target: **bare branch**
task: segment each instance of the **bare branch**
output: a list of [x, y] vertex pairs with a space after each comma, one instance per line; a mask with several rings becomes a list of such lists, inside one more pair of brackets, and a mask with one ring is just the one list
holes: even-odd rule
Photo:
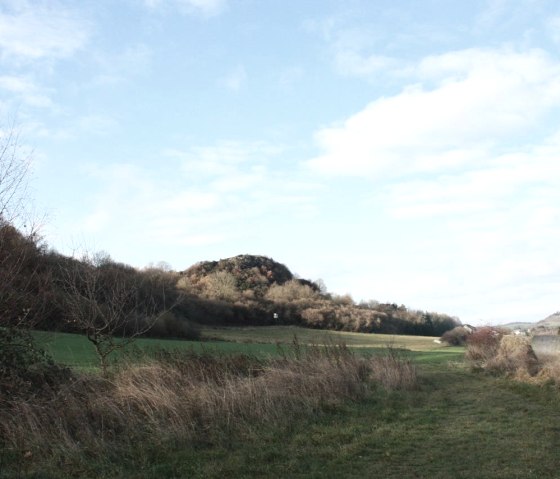
[[74, 261], [61, 272], [62, 286], [66, 293], [66, 308], [71, 325], [84, 333], [95, 348], [103, 373], [107, 375], [108, 358], [111, 353], [122, 348], [151, 329], [160, 316], [173, 308], [163, 304], [157, 304], [154, 298], [155, 281], [131, 268], [109, 261], [97, 262], [97, 255], [87, 256], [81, 261]]

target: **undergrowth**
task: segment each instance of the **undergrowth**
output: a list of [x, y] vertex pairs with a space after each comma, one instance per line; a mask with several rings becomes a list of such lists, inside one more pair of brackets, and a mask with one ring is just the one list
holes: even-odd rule
[[43, 461], [67, 471], [77, 471], [86, 457], [99, 456], [118, 463], [120, 456], [142, 448], [147, 443], [154, 445], [167, 443], [196, 445], [220, 440], [232, 434], [246, 434], [260, 424], [279, 426], [290, 424], [294, 419], [313, 416], [348, 401], [364, 399], [375, 384], [391, 389], [413, 388], [415, 384], [415, 370], [409, 362], [393, 353], [385, 357], [363, 357], [355, 355], [343, 345], [302, 347], [296, 340], [289, 353], [274, 359], [264, 359], [244, 354], [227, 355], [205, 352], [153, 350], [147, 354], [135, 352], [115, 366], [107, 379], [96, 374], [76, 373], [57, 388], [24, 397], [12, 398], [4, 396], [0, 402], [0, 440], [3, 453], [0, 458], [9, 470], [19, 466], [22, 459], [35, 458], [27, 463], [35, 470]]

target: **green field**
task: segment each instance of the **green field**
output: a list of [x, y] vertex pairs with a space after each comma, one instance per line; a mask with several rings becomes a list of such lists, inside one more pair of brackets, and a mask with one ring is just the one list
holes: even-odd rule
[[[344, 343], [360, 354], [374, 353], [389, 347], [407, 350], [420, 362], [456, 360], [462, 355], [462, 348], [443, 347], [432, 337], [368, 334], [317, 330], [288, 326], [265, 326], [261, 327], [201, 328], [204, 341], [160, 340], [140, 338], [134, 342], [135, 347], [146, 349], [157, 347], [168, 349], [192, 349], [196, 351], [240, 352], [264, 356], [274, 356], [279, 354], [280, 350], [287, 351], [295, 338], [302, 344], [321, 344]], [[91, 369], [97, 367], [97, 359], [93, 347], [84, 336], [74, 334], [38, 331], [35, 334], [38, 341], [57, 362], [73, 367]]]
[[[453, 478], [560, 478], [560, 393], [553, 385], [537, 386], [473, 372], [462, 362], [462, 348], [443, 348], [430, 338], [382, 336], [327, 332], [288, 327], [203, 329], [204, 337], [214, 339], [200, 342], [137, 340], [138, 347], [188, 348], [225, 353], [242, 352], [266, 356], [278, 354], [277, 343], [283, 343], [286, 349], [296, 335], [301, 343], [344, 340], [360, 354], [380, 353], [386, 345], [412, 350], [408, 355], [419, 365], [419, 387], [410, 391], [386, 391], [375, 386], [364, 400], [325, 408], [317, 413], [279, 425], [255, 424], [252, 428], [190, 443], [171, 441], [167, 443], [137, 445], [129, 451], [120, 451], [113, 457], [87, 457], [77, 470], [71, 471], [75, 477], [92, 477], [158, 478], [162, 477], [219, 478], [287, 477], [300, 478]], [[65, 334], [37, 333], [38, 338], [59, 361], [81, 368], [95, 368], [95, 356], [86, 338]], [[39, 472], [32, 465], [21, 471], [35, 471], [28, 477], [60, 477], [56, 465], [48, 464]]]
[[300, 342], [324, 344], [335, 342], [342, 342], [349, 346], [357, 348], [376, 348], [389, 346], [417, 351], [429, 351], [441, 349], [441, 345], [434, 342], [437, 338], [432, 337], [371, 334], [308, 329], [294, 326], [267, 326], [261, 327], [210, 328], [206, 327], [202, 329], [203, 337], [245, 343], [290, 343], [296, 335]]

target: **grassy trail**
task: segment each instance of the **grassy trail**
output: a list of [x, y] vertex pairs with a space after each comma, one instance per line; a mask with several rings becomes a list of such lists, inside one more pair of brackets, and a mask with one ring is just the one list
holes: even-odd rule
[[364, 477], [445, 479], [450, 478], [560, 478], [560, 403], [558, 391], [521, 384], [472, 373], [454, 368], [446, 369], [431, 367], [425, 369], [420, 389], [416, 391], [392, 393], [377, 392], [364, 403], [346, 405], [343, 409], [326, 413], [317, 420], [293, 425], [282, 430], [256, 430], [248, 433], [243, 440], [201, 448], [178, 451], [157, 459], [158, 465], [147, 466], [145, 478], [165, 474], [171, 477], [242, 477], [360, 478]]
[[[287, 420], [284, 425], [257, 425], [243, 431], [189, 443], [142, 444], [130, 451], [121, 451], [113, 458], [93, 459], [81, 468], [78, 477], [171, 478], [189, 477], [194, 478], [280, 478], [358, 478], [362, 477], [448, 479], [473, 478], [542, 479], [560, 477], [560, 391], [551, 387], [530, 385], [470, 372], [461, 361], [461, 351], [455, 348], [433, 349], [433, 340], [415, 340], [416, 350], [408, 353], [421, 369], [420, 385], [417, 390], [391, 392], [376, 388], [364, 401], [331, 407], [327, 405], [322, 413], [309, 419]], [[277, 346], [271, 342], [290, 342], [294, 331], [269, 329], [256, 332], [239, 328], [213, 332], [222, 342], [191, 343], [179, 342], [163, 342], [170, 347], [195, 347], [214, 348], [221, 352], [233, 351], [275, 353]], [[93, 367], [95, 358], [87, 356], [87, 341], [73, 335], [45, 336], [44, 340], [58, 356], [74, 361], [81, 367]], [[361, 353], [379, 351], [378, 338], [364, 335], [355, 337], [353, 346]], [[301, 334], [316, 335], [314, 331], [297, 331]]]

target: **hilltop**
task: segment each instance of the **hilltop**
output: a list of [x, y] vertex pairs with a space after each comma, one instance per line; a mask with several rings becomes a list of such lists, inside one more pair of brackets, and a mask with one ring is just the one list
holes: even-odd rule
[[461, 323], [456, 319], [444, 314], [412, 310], [403, 305], [373, 301], [356, 304], [349, 295], [342, 296], [326, 292], [325, 287], [311, 280], [298, 278], [284, 265], [268, 257], [245, 254], [216, 261], [202, 261], [179, 273], [177, 287], [187, 295], [190, 306], [185, 309], [185, 314], [196, 322], [226, 325], [251, 325], [284, 324], [345, 331], [437, 336]]
[[552, 333], [556, 334], [560, 326], [560, 312], [556, 312], [548, 316], [544, 319], [536, 322], [529, 322], [509, 323], [502, 326], [511, 329], [530, 330], [534, 333]]
[[[199, 284], [209, 277], [213, 277], [221, 273], [223, 278], [230, 274], [235, 280], [235, 286], [240, 292], [253, 291], [258, 297], [263, 297], [273, 284], [282, 285], [296, 278], [285, 265], [265, 256], [244, 254], [216, 261], [204, 261], [197, 263], [181, 273], [182, 278], [192, 284]], [[298, 279], [299, 283], [308, 285], [315, 290], [319, 289], [317, 285], [310, 281]]]

